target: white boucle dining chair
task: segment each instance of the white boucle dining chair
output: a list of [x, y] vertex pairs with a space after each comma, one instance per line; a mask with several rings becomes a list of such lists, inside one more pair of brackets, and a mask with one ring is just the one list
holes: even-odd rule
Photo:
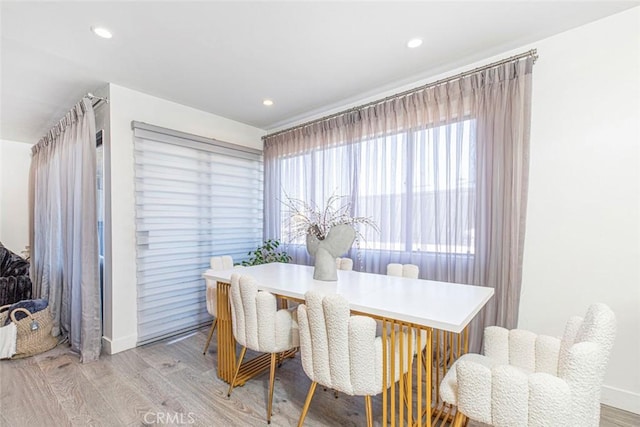
[[[376, 322], [372, 318], [365, 316], [351, 316], [348, 301], [342, 296], [335, 294], [324, 295], [318, 292], [310, 291], [305, 294], [305, 303], [298, 306], [298, 317], [300, 336], [300, 350], [303, 369], [312, 382], [307, 395], [298, 426], [303, 426], [317, 384], [351, 395], [365, 396], [367, 425], [373, 425], [372, 416], [371, 397], [383, 392], [383, 347], [382, 338], [376, 335]], [[387, 341], [387, 360], [395, 360], [395, 382], [407, 371], [409, 363], [404, 363], [404, 372], [400, 372], [400, 357], [408, 358], [406, 354], [402, 355], [400, 351], [401, 346], [397, 343], [393, 346]], [[386, 389], [391, 385], [391, 375], [387, 375]], [[395, 341], [408, 338], [398, 333]], [[395, 356], [390, 355], [391, 349], [395, 349]]]
[[440, 384], [440, 394], [444, 401], [458, 407], [453, 426], [462, 426], [466, 418], [499, 427], [546, 426], [598, 427], [600, 419], [600, 394], [606, 367], [616, 332], [615, 314], [605, 304], [595, 304], [590, 306], [584, 318], [572, 317], [567, 324], [562, 339], [536, 334], [523, 330], [509, 330], [498, 327], [485, 328], [484, 355], [474, 354], [465, 354], [453, 364]]
[[391, 276], [412, 278], [417, 279], [419, 275], [419, 266], [412, 264], [407, 264], [391, 263], [387, 265], [387, 275]]
[[350, 271], [353, 270], [353, 260], [349, 258], [336, 258], [336, 266], [338, 270]]
[[[215, 329], [217, 325], [217, 310], [216, 306], [217, 302], [217, 284], [215, 280], [205, 278], [206, 290], [206, 306], [209, 314], [214, 317], [214, 319], [210, 328], [203, 352], [203, 354], [206, 354], [212, 338]], [[210, 270], [222, 270], [234, 268], [232, 256], [227, 255], [222, 256], [215, 256], [210, 258]]]
[[228, 391], [228, 397], [234, 388], [240, 367], [248, 348], [254, 351], [271, 354], [270, 378], [267, 411], [267, 423], [271, 422], [273, 394], [276, 364], [278, 354], [298, 347], [299, 343], [298, 327], [295, 312], [287, 309], [277, 309], [277, 301], [274, 295], [265, 291], [258, 291], [257, 281], [251, 276], [234, 273], [231, 277], [230, 295], [233, 335], [237, 342], [243, 346], [236, 368], [234, 376]]

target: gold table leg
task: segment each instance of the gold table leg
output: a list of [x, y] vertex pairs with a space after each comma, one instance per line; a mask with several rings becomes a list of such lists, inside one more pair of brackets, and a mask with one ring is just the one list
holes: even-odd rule
[[[452, 421], [455, 415], [454, 408], [442, 401], [439, 394], [439, 383], [457, 358], [468, 351], [468, 329], [464, 330], [459, 334], [439, 330], [386, 318], [379, 318], [382, 322], [382, 338], [383, 346], [382, 357], [383, 369], [382, 376], [383, 384], [387, 384], [388, 388], [383, 386], [382, 395], [382, 424], [392, 426], [441, 427]], [[396, 349], [402, 355], [400, 359], [396, 354]], [[402, 374], [406, 369], [408, 374]], [[394, 380], [398, 378], [398, 385]]]
[[231, 309], [229, 299], [230, 286], [228, 283], [217, 281], [217, 326], [218, 330], [217, 337], [217, 363], [218, 377], [228, 383], [232, 383], [236, 364], [236, 342], [233, 335]]

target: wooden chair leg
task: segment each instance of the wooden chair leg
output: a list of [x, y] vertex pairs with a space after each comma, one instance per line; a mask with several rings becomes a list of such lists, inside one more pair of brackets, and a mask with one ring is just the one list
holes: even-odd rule
[[298, 427], [302, 427], [306, 416], [314, 393], [317, 385], [317, 382], [312, 382], [309, 389], [305, 402], [300, 418], [298, 423]]
[[277, 353], [272, 353], [271, 358], [270, 375], [268, 404], [267, 415], [267, 421], [269, 425], [271, 421], [272, 409], [273, 392], [274, 388], [275, 374], [277, 357]]
[[371, 396], [367, 395], [365, 398], [366, 417], [367, 419], [367, 427], [373, 427], [373, 416], [372, 411]]
[[203, 354], [207, 355], [206, 354], [209, 346], [215, 329], [217, 325], [217, 317], [216, 317], [213, 322], [208, 334], [208, 336], [203, 352]]
[[243, 348], [240, 357], [237, 364], [235, 373], [232, 381], [229, 388], [228, 393], [228, 397], [230, 397], [231, 392], [235, 384], [243, 359], [248, 348], [244, 347]]
[[453, 427], [461, 427], [465, 424], [466, 418], [466, 417], [463, 413], [458, 410], [457, 409], [455, 417], [451, 425]]

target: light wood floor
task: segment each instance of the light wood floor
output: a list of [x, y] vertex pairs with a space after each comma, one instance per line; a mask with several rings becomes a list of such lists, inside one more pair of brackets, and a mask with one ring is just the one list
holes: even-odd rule
[[[0, 426], [17, 427], [184, 425], [207, 426], [265, 426], [268, 372], [235, 389], [227, 399], [227, 385], [216, 377], [215, 366], [216, 349], [215, 336], [207, 355], [201, 355], [208, 330], [204, 329], [179, 339], [167, 340], [120, 353], [113, 356], [104, 355], [96, 363], [80, 364], [77, 357], [64, 346], [28, 359], [0, 362]], [[296, 426], [310, 382], [301, 369], [299, 357], [284, 362], [277, 372], [274, 399], [273, 426]], [[331, 391], [318, 387], [304, 426], [360, 426], [365, 424], [363, 398], [341, 395], [336, 399]], [[640, 416], [603, 406], [601, 426], [640, 426]], [[374, 401], [374, 416], [379, 416], [379, 402]]]

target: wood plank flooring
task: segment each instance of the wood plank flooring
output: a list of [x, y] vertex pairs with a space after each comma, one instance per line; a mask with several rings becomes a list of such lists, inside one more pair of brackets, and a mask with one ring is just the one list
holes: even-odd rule
[[[137, 348], [111, 356], [104, 355], [96, 363], [80, 364], [77, 357], [64, 344], [44, 354], [22, 360], [0, 361], [0, 427], [108, 426], [187, 425], [212, 427], [221, 426], [265, 426], [268, 383], [268, 372], [235, 389], [227, 399], [227, 384], [217, 378], [215, 368], [216, 346], [214, 337], [207, 355], [201, 355], [208, 328], [190, 334]], [[285, 361], [276, 373], [272, 426], [296, 426], [310, 382], [302, 370], [298, 357]], [[341, 395], [336, 399], [332, 391], [317, 388], [304, 426], [361, 426], [365, 424], [363, 398]], [[623, 427], [640, 426], [640, 416], [603, 405], [601, 427]], [[379, 400], [374, 400], [374, 416], [379, 418], [380, 412]], [[481, 424], [469, 423], [469, 427], [480, 427]]]

